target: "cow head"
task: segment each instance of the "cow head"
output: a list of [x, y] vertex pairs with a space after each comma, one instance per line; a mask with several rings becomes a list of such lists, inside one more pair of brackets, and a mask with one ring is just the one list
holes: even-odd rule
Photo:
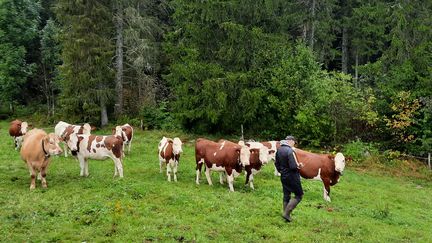
[[90, 135], [90, 134], [92, 130], [92, 129], [89, 123], [86, 123], [82, 126], [83, 128], [82, 134], [86, 135]]
[[72, 155], [76, 155], [76, 154], [78, 151], [79, 143], [79, 139], [77, 134], [74, 133], [70, 135], [68, 140], [67, 141], [67, 145], [71, 151], [72, 153]]
[[335, 170], [341, 173], [342, 175], [345, 167], [345, 158], [343, 154], [339, 152], [339, 153], [336, 154], [334, 158], [335, 164]]
[[240, 161], [243, 166], [251, 165], [250, 164], [250, 148], [244, 145], [241, 145], [240, 156]]
[[266, 146], [263, 146], [259, 148], [259, 160], [260, 160], [262, 164], [266, 164], [268, 163], [270, 159], [269, 150]]
[[177, 155], [183, 152], [182, 148], [182, 144], [181, 140], [177, 137], [176, 136], [173, 140], [173, 151], [174, 155]]
[[58, 136], [53, 133], [51, 133], [46, 136], [45, 137], [43, 141], [43, 149], [50, 155], [58, 155], [62, 153], [63, 152], [59, 145], [60, 139]]
[[114, 128], [113, 131], [113, 135], [121, 137], [124, 141], [125, 139], [123, 135], [123, 132], [121, 126], [116, 126], [114, 131]]
[[27, 133], [28, 127], [29, 127], [27, 122], [22, 122], [21, 124], [20, 131], [22, 135], [25, 135]]

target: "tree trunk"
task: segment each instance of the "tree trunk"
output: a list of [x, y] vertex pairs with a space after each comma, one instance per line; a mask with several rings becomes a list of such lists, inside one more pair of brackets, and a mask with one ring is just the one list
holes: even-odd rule
[[348, 73], [348, 31], [346, 26], [344, 26], [342, 32], [342, 72], [344, 73]]
[[359, 59], [358, 54], [356, 50], [355, 61], [355, 88], [358, 88], [359, 87], [358, 78], [358, 57]]
[[309, 44], [310, 48], [313, 49], [314, 43], [315, 25], [315, 16], [316, 0], [312, 0], [311, 13], [311, 31], [310, 35]]
[[116, 94], [115, 114], [117, 118], [122, 115], [123, 111], [123, 12], [122, 1], [117, 1], [117, 7], [116, 30], [117, 34], [116, 41], [116, 88], [115, 86]]
[[100, 103], [101, 109], [101, 127], [103, 127], [107, 125], [108, 123], [107, 108], [105, 103], [102, 99], [100, 102], [102, 103]]

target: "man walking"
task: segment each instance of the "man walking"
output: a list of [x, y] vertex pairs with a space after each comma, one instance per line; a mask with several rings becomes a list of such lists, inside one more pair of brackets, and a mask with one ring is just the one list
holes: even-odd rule
[[[295, 138], [292, 136], [288, 136], [280, 142], [281, 146], [276, 153], [275, 165], [278, 171], [281, 175], [280, 179], [282, 184], [284, 197], [283, 198], [283, 212], [282, 216], [287, 222], [291, 222], [291, 218], [290, 214], [294, 209], [300, 202], [302, 198], [303, 194], [303, 190], [301, 185], [300, 176], [299, 170], [303, 165], [297, 161], [293, 147], [295, 143]], [[291, 199], [291, 193], [294, 193], [295, 197]]]

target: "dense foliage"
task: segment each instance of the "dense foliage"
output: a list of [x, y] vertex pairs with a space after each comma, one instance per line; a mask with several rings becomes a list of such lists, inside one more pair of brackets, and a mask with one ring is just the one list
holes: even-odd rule
[[278, 139], [288, 134], [298, 136], [303, 144], [318, 146], [339, 144], [351, 141], [378, 142], [383, 149], [395, 149], [420, 154], [430, 151], [432, 146], [432, 1], [370, 0], [365, 1], [309, 0], [215, 0], [209, 1], [187, 0], [66, 1], [62, 0], [0, 0], [0, 92], [2, 116], [17, 116], [20, 109], [14, 108], [25, 106], [29, 112], [43, 114], [51, 121], [65, 119], [75, 122], [88, 121], [104, 125], [111, 120], [123, 121], [129, 120], [149, 128], [181, 128], [197, 132], [239, 134], [243, 124], [246, 137], [260, 137], [264, 139]]

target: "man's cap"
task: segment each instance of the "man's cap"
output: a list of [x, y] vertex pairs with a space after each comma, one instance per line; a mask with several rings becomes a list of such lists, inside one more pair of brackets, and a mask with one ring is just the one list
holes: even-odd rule
[[291, 140], [295, 142], [297, 142], [294, 136], [289, 135], [284, 139], [288, 141]]

